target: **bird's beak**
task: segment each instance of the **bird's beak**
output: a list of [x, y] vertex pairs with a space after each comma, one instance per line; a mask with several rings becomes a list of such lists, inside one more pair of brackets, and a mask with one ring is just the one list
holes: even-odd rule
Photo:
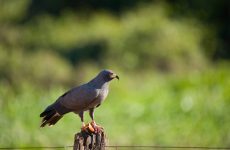
[[117, 75], [114, 77], [117, 78], [119, 81], [119, 76]]
[[111, 77], [112, 79], [117, 78], [119, 81], [119, 76], [115, 74], [112, 74]]

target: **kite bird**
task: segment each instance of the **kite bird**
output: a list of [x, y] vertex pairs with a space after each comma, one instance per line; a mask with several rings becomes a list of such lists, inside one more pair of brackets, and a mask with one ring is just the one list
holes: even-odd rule
[[109, 90], [109, 82], [115, 78], [119, 79], [118, 75], [116, 75], [113, 71], [109, 70], [102, 70], [96, 77], [87, 83], [73, 88], [61, 96], [52, 104], [47, 107], [40, 115], [41, 118], [42, 116], [42, 121], [40, 127], [43, 127], [48, 124], [50, 126], [56, 124], [66, 113], [73, 112], [79, 115], [81, 119], [82, 125], [82, 130], [86, 129], [86, 126], [84, 122], [84, 112], [89, 110], [89, 114], [92, 120], [92, 121], [89, 125], [93, 125], [93, 131], [94, 131], [101, 128], [100, 127], [96, 125], [96, 123], [94, 119], [94, 109], [99, 106], [104, 101], [108, 94]]

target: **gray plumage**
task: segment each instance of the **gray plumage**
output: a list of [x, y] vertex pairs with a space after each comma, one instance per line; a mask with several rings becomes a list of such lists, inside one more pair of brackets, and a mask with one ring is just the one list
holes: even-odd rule
[[73, 112], [77, 114], [81, 117], [81, 120], [84, 124], [84, 120], [83, 116], [84, 112], [85, 111], [89, 110], [91, 119], [94, 120], [94, 109], [97, 107], [104, 101], [108, 94], [109, 90], [109, 81], [110, 81], [115, 78], [119, 79], [119, 77], [114, 73], [110, 70], [102, 70], [96, 77], [87, 83], [77, 87], [75, 87], [67, 92], [61, 96], [52, 104], [45, 109], [39, 116], [43, 118], [42, 119], [41, 127], [43, 127], [47, 124], [50, 126], [56, 124], [66, 113]]

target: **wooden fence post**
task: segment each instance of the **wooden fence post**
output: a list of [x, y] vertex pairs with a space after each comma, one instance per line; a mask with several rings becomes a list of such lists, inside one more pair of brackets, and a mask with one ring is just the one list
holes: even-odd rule
[[102, 129], [96, 133], [92, 132], [87, 128], [88, 129], [75, 134], [74, 141], [74, 145], [73, 150], [105, 150], [106, 138], [105, 134], [103, 129]]

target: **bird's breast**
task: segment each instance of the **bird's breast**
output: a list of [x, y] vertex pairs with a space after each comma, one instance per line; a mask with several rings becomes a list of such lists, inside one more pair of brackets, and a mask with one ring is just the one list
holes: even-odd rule
[[101, 103], [101, 101], [105, 100], [106, 96], [107, 98], [108, 93], [108, 89], [102, 89], [99, 94], [98, 98], [100, 101]]
[[108, 89], [104, 89], [106, 90], [100, 90], [98, 97], [90, 104], [88, 108], [92, 108], [95, 107], [103, 102], [106, 98], [108, 94]]

